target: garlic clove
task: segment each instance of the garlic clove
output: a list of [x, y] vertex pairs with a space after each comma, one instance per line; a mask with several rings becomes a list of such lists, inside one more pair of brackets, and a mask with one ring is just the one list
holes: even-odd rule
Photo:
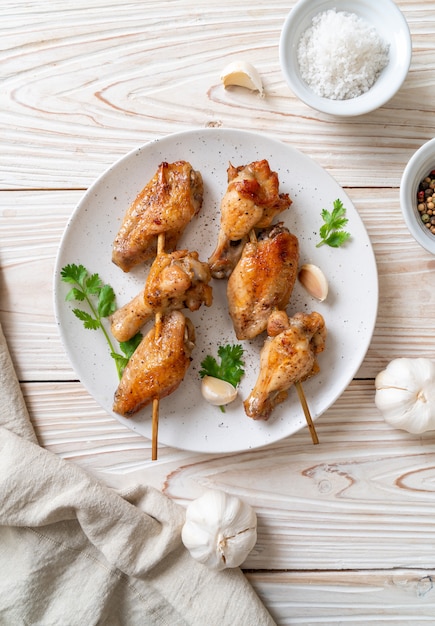
[[313, 264], [303, 264], [298, 273], [298, 278], [300, 282], [307, 291], [308, 293], [321, 302], [325, 300], [328, 294], [328, 283], [324, 274], [320, 268]]
[[243, 61], [235, 61], [225, 67], [221, 75], [221, 80], [223, 83], [225, 88], [232, 85], [244, 87], [253, 91], [258, 91], [262, 97], [264, 92], [261, 78], [256, 68], [250, 63]]
[[237, 390], [231, 383], [215, 377], [206, 375], [202, 378], [201, 390], [203, 397], [211, 404], [215, 406], [223, 406], [233, 401], [237, 396]]

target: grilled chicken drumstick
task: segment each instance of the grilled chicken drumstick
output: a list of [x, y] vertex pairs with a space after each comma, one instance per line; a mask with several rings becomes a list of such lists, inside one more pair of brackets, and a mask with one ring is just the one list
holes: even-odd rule
[[270, 169], [268, 161], [264, 159], [250, 163], [249, 165], [236, 167], [230, 165], [227, 171], [228, 177], [228, 186], [221, 203], [221, 217], [217, 245], [209, 260], [210, 269], [214, 278], [228, 278], [242, 253], [243, 245], [247, 240], [250, 231], [254, 228], [266, 228], [270, 226], [274, 217], [289, 207], [292, 202], [287, 194], [280, 194], [278, 175]]
[[158, 254], [152, 265], [143, 290], [136, 297], [113, 314], [111, 320], [111, 332], [118, 341], [126, 341], [135, 335], [145, 323], [157, 313], [166, 313], [172, 310], [178, 310], [186, 308], [192, 311], [198, 310], [203, 302], [207, 306], [212, 305], [212, 289], [209, 285], [211, 278], [209, 267], [207, 263], [199, 261], [197, 251], [177, 250], [170, 253], [162, 252]]
[[114, 398], [113, 410], [128, 418], [154, 400], [163, 398], [169, 395], [177, 389], [184, 377], [191, 362], [190, 356], [195, 344], [195, 332], [192, 323], [179, 311], [172, 311], [162, 317], [157, 334], [155, 325], [143, 339], [126, 366]]
[[298, 313], [289, 319], [285, 311], [278, 311], [271, 314], [267, 329], [268, 335], [260, 354], [260, 371], [253, 390], [244, 402], [245, 413], [253, 419], [267, 420], [275, 406], [284, 401], [288, 395], [288, 389], [294, 384], [305, 380], [319, 371], [316, 355], [325, 349], [326, 329], [323, 317], [319, 313], [315, 312], [309, 314]]
[[178, 161], [171, 164], [162, 162], [154, 176], [137, 196], [126, 212], [121, 226], [113, 244], [112, 261], [124, 271], [127, 272], [140, 263], [152, 259], [156, 255], [158, 234], [165, 234], [165, 250], [173, 250], [187, 225], [199, 211], [202, 205], [203, 197], [203, 181], [200, 173], [194, 170], [187, 161]]
[[251, 339], [262, 333], [266, 328], [270, 314], [275, 310], [282, 310], [286, 308], [296, 280], [299, 260], [299, 246], [297, 237], [290, 232], [281, 222], [260, 232], [258, 238], [245, 244], [242, 255], [236, 266], [229, 277], [227, 288], [227, 296], [229, 309], [236, 335], [238, 340]]

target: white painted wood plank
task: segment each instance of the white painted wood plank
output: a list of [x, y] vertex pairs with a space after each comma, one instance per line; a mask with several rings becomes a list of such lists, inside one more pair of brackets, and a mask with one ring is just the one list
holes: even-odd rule
[[256, 451], [225, 455], [204, 455], [180, 451], [161, 446], [158, 461], [151, 461], [150, 442], [129, 430], [104, 413], [81, 388], [80, 383], [30, 383], [23, 385], [26, 401], [41, 445], [68, 460], [73, 461], [115, 488], [123, 489], [139, 482], [150, 483], [184, 506], [210, 486], [237, 494], [247, 500], [257, 511], [259, 521], [258, 544], [243, 566], [249, 569], [339, 570], [413, 567], [430, 568], [433, 562], [435, 498], [435, 432], [417, 436], [393, 429], [385, 423], [374, 405], [374, 381], [354, 381], [339, 400], [315, 423], [321, 445], [313, 447], [307, 428], [283, 441]]
[[335, 626], [349, 624], [356, 626], [391, 624], [398, 626], [426, 626], [434, 623], [435, 605], [435, 570], [400, 570], [391, 571], [331, 572], [321, 573], [317, 572], [247, 573], [248, 578], [259, 596], [265, 603], [279, 626]]
[[[144, 142], [173, 132], [216, 125], [267, 132], [306, 152], [347, 186], [397, 186], [405, 164], [415, 149], [435, 135], [435, 118], [431, 114], [435, 97], [435, 85], [431, 77], [435, 68], [434, 41], [426, 28], [433, 16], [429, 1], [397, 2], [407, 17], [413, 38], [413, 58], [410, 73], [400, 92], [385, 106], [368, 116], [342, 121], [318, 113], [296, 100], [284, 81], [279, 64], [279, 36], [285, 17], [295, 3], [279, 0], [254, 8], [249, 0], [195, 3], [190, 0], [172, 1], [169, 10], [166, 2], [117, 3], [106, 0], [78, 1], [66, 8], [57, 2], [3, 2], [0, 12], [2, 90], [0, 94], [0, 188], [85, 188], [114, 160]], [[240, 88], [224, 89], [219, 78], [225, 63], [240, 57], [255, 64], [263, 77], [267, 96], [263, 99]]]

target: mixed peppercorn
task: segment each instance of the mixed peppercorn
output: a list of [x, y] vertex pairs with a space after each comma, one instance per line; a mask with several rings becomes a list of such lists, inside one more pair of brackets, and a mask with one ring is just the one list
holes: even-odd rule
[[417, 207], [422, 221], [428, 230], [435, 235], [435, 168], [420, 182], [417, 193]]

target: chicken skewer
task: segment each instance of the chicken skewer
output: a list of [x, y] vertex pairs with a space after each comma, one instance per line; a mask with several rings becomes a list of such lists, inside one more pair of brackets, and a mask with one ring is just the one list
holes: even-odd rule
[[[166, 308], [149, 306], [144, 310], [139, 294], [127, 312], [127, 322], [119, 333], [113, 332], [118, 341], [124, 341], [132, 337], [155, 310], [155, 326], [141, 342], [126, 367], [115, 395], [114, 410], [127, 417], [153, 401], [152, 438], [152, 450], [153, 460], [157, 459], [157, 443], [159, 399], [175, 390], [180, 383], [190, 363], [190, 353], [194, 344], [194, 330], [192, 324], [182, 314], [172, 315], [171, 307]], [[112, 261], [125, 272], [129, 272], [133, 267], [154, 257], [162, 256], [165, 246], [173, 251], [186, 226], [201, 208], [203, 200], [203, 181], [200, 172], [194, 170], [188, 162], [183, 160], [172, 163], [162, 162], [152, 178], [139, 193], [126, 212], [112, 246]], [[134, 331], [129, 334], [132, 326]], [[111, 328], [116, 330], [116, 324]]]
[[[191, 360], [190, 356], [195, 344], [195, 330], [191, 321], [186, 318], [181, 311], [177, 310], [167, 311], [156, 311], [155, 323], [139, 344], [126, 366], [115, 394], [113, 407], [114, 411], [128, 418], [151, 403], [153, 411], [152, 416], [152, 460], [157, 460], [157, 454], [159, 417], [159, 400], [169, 395], [176, 390], [182, 381], [190, 365]], [[159, 252], [161, 255], [164, 245], [164, 235], [161, 235], [159, 242]]]
[[[267, 330], [268, 335], [260, 354], [260, 371], [253, 389], [244, 403], [245, 412], [250, 418], [267, 420], [275, 407], [286, 399], [288, 395], [288, 390], [293, 384], [300, 383], [319, 372], [316, 356], [325, 349], [326, 329], [323, 318], [319, 313], [315, 312], [309, 314], [299, 313], [290, 318], [284, 311], [275, 311], [270, 317]], [[315, 444], [318, 440], [317, 436], [312, 439]], [[309, 425], [312, 420], [308, 418]], [[305, 411], [304, 404], [303, 400], [302, 405]]]
[[[238, 339], [251, 339], [265, 330], [269, 316], [274, 310], [283, 310], [287, 306], [296, 279], [299, 256], [299, 247], [297, 238], [282, 229], [281, 224], [270, 228], [266, 234], [267, 240], [265, 244], [258, 244], [254, 228], [268, 228], [276, 215], [289, 207], [292, 201], [287, 194], [280, 194], [278, 175], [271, 171], [267, 160], [262, 160], [244, 166], [228, 168], [228, 187], [221, 203], [221, 220], [217, 246], [208, 261], [214, 278], [229, 277], [227, 292], [229, 311]], [[313, 442], [318, 444], [318, 439], [302, 386], [298, 380], [295, 384]]]
[[[296, 280], [299, 258], [299, 246], [297, 238], [282, 226], [282, 222], [261, 232], [258, 240], [254, 230], [250, 232], [249, 241], [245, 246], [241, 257], [229, 278], [227, 291], [230, 314], [238, 339], [251, 339], [260, 334], [267, 328], [270, 315], [275, 311], [279, 312], [285, 309], [289, 301]], [[313, 443], [318, 445], [319, 441], [301, 382], [297, 380], [294, 384], [306, 419]], [[275, 322], [275, 330], [269, 332], [279, 332]], [[276, 319], [282, 320], [280, 314]], [[269, 329], [273, 329], [272, 323]]]

